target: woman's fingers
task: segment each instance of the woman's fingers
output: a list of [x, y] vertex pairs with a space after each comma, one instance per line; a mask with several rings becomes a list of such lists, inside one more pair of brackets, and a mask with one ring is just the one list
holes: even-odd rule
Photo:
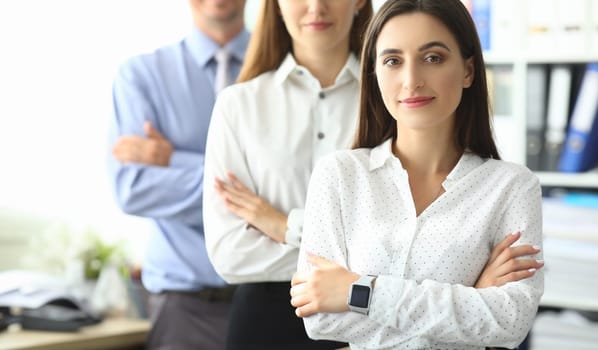
[[[301, 284], [307, 281], [309, 272], [305, 271], [297, 271], [299, 272], [295, 272], [292, 278], [291, 282], [291, 286], [293, 287], [297, 285]], [[293, 289], [292, 287], [291, 290]]]
[[528, 258], [540, 252], [540, 248], [532, 245], [526, 244], [514, 246], [505, 246], [508, 244], [512, 244], [519, 238], [520, 234], [514, 234], [506, 237], [498, 244], [494, 248], [491, 256], [484, 269], [475, 284], [475, 288], [484, 288], [494, 286], [501, 286], [507, 283], [521, 280], [532, 276], [536, 270], [544, 266], [544, 261]]
[[522, 271], [526, 271], [532, 269], [536, 270], [543, 267], [545, 263], [541, 260], [531, 259], [511, 259], [511, 260], [500, 266], [496, 269], [496, 274], [497, 278], [501, 278], [512, 273]]
[[295, 307], [300, 307], [305, 305], [310, 302], [310, 298], [308, 296], [304, 287], [304, 284], [300, 284], [292, 288], [291, 293], [291, 304]]
[[232, 172], [228, 171], [227, 170], [226, 174], [232, 185], [235, 189], [242, 191], [250, 191]]
[[325, 258], [313, 254], [307, 253], [307, 260], [308, 264], [314, 268], [333, 268], [339, 266], [339, 265]]
[[509, 273], [499, 278], [498, 279], [498, 286], [503, 285], [510, 282], [514, 282], [522, 280], [530, 277], [534, 275], [537, 270], [538, 269], [532, 268], [528, 269], [526, 269]]
[[317, 308], [315, 307], [313, 303], [309, 303], [297, 308], [296, 308], [295, 312], [296, 316], [301, 318], [310, 316], [316, 313], [317, 313]]
[[313, 306], [308, 305], [313, 301], [308, 295], [308, 291], [306, 283], [303, 282], [307, 280], [307, 274], [303, 273], [297, 273], [293, 276], [292, 283], [293, 285], [290, 290], [291, 299], [290, 302], [292, 306], [296, 308], [296, 315], [299, 317], [304, 317], [310, 314], [315, 312]]
[[505, 238], [494, 247], [491, 253], [491, 255], [488, 261], [490, 263], [494, 262], [501, 253], [507, 249], [515, 242], [519, 239], [521, 235], [519, 231], [512, 233], [505, 236]]
[[216, 177], [215, 184], [215, 188], [217, 192], [222, 198], [231, 202], [238, 206], [246, 207], [250, 208], [254, 206], [253, 199], [254, 201], [254, 196], [250, 195], [245, 192], [237, 190], [232, 186], [217, 178]]
[[525, 244], [523, 245], [513, 246], [503, 250], [495, 260], [496, 265], [501, 265], [509, 261], [509, 260], [519, 258], [525, 256], [538, 254], [541, 251], [539, 247], [533, 245]]
[[299, 308], [309, 304], [309, 300], [306, 296], [302, 295], [297, 295], [299, 296], [292, 297], [290, 302], [293, 307]]

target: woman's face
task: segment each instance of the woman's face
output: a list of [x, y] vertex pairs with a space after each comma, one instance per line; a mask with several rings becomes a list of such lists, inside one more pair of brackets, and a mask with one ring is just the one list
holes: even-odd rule
[[389, 20], [382, 29], [376, 43], [376, 56], [375, 71], [381, 94], [385, 105], [390, 114], [397, 120], [399, 128], [420, 129], [439, 127], [452, 128], [455, 111], [460, 102], [463, 89], [471, 86], [473, 79], [473, 64], [471, 59], [465, 60], [461, 57], [459, 45], [453, 35], [445, 25], [433, 16], [418, 12], [396, 16]]
[[366, 0], [278, 0], [279, 6], [284, 23], [292, 39], [294, 51], [306, 54], [326, 54], [339, 49], [349, 51], [349, 35], [355, 14], [364, 4]]

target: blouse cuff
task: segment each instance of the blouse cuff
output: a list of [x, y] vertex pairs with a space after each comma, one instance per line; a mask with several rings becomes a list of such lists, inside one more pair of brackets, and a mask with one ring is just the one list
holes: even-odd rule
[[303, 228], [304, 209], [292, 209], [289, 214], [287, 220], [287, 230], [285, 234], [285, 240], [286, 244], [298, 248], [300, 245]]
[[390, 326], [395, 323], [400, 305], [400, 293], [405, 287], [402, 280], [392, 276], [379, 275], [376, 280], [372, 295], [368, 317], [377, 322], [386, 326]]

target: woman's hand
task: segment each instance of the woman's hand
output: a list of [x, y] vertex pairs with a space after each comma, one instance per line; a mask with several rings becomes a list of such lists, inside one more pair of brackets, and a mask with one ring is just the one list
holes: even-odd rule
[[495, 286], [501, 286], [507, 283], [521, 280], [533, 276], [536, 270], [544, 266], [544, 262], [540, 260], [519, 257], [536, 254], [541, 251], [539, 248], [531, 245], [524, 245], [512, 246], [521, 236], [520, 231], [506, 236], [503, 240], [493, 248], [491, 255], [476, 283], [474, 288], [483, 288]]
[[291, 303], [296, 309], [295, 313], [299, 317], [306, 317], [316, 313], [324, 312], [333, 313], [348, 311], [347, 300], [351, 284], [359, 279], [360, 275], [324, 258], [314, 255], [307, 255], [308, 263], [315, 269], [308, 271], [295, 272], [291, 282]]
[[247, 221], [249, 224], [277, 242], [284, 243], [287, 226], [287, 216], [278, 211], [262, 198], [258, 196], [234, 176], [231, 172], [227, 172], [228, 183], [219, 178], [215, 178], [215, 187], [216, 191], [220, 196], [228, 210]]

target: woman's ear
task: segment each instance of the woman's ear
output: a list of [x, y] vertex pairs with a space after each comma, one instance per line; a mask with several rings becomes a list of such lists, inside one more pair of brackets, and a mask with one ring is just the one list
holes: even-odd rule
[[358, 0], [358, 2], [357, 2], [355, 7], [357, 12], [363, 8], [367, 2], [367, 0]]
[[463, 86], [464, 88], [468, 88], [472, 85], [474, 78], [475, 71], [473, 61], [473, 57], [471, 57], [465, 60], [465, 73], [463, 82]]

